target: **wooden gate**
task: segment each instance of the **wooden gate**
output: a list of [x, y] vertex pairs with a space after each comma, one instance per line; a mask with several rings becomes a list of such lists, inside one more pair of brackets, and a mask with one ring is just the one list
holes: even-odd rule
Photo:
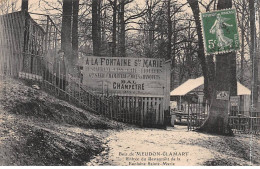
[[193, 130], [201, 126], [208, 116], [209, 110], [209, 105], [205, 103], [197, 103], [193, 104], [188, 104], [188, 106], [186, 108], [187, 118], [188, 130]]

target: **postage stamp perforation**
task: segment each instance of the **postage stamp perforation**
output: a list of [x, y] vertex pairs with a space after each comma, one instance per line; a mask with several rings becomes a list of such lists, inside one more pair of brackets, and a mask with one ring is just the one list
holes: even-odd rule
[[205, 55], [209, 55], [206, 50], [206, 42], [204, 37], [205, 37], [204, 31], [205, 33], [202, 21], [202, 14], [203, 14], [201, 11], [199, 16], [201, 17], [199, 17], [201, 25], [201, 30], [197, 30], [200, 31], [201, 31], [203, 43], [204, 47], [203, 45], [204, 49], [204, 51]]
[[[227, 9], [217, 10], [213, 10], [205, 12], [200, 12], [199, 18], [200, 20], [201, 26], [201, 30], [203, 40], [204, 50], [205, 55], [218, 54], [228, 53], [231, 52], [240, 50], [240, 44], [238, 30], [237, 18], [237, 14], [235, 8], [225, 8]], [[208, 25], [208, 22], [204, 24], [205, 19], [212, 17], [216, 17], [215, 22], [212, 26], [210, 30], [209, 29], [205, 30], [205, 24]], [[210, 40], [214, 42], [208, 42], [209, 44], [207, 44], [207, 38], [206, 32], [212, 34], [216, 34], [215, 40]], [[228, 31], [229, 33], [228, 37], [233, 34], [233, 38], [227, 37], [224, 36], [226, 36], [224, 32]], [[235, 23], [233, 24], [229, 24], [225, 22], [229, 21], [229, 20]], [[223, 16], [229, 15], [229, 19], [222, 16], [225, 15]], [[213, 44], [213, 46], [209, 51], [210, 46], [210, 44]], [[218, 30], [217, 28], [216, 23], [218, 23]], [[208, 16], [206, 14], [213, 14]], [[229, 13], [224, 14], [226, 13], [225, 12], [231, 12]], [[204, 16], [204, 21], [203, 19], [203, 15], [206, 15]], [[233, 28], [228, 28], [231, 27]], [[209, 35], [212, 36], [214, 35]]]

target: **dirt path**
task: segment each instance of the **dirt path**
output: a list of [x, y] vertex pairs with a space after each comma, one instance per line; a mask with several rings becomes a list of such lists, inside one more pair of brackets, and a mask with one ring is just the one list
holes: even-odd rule
[[[147, 129], [129, 129], [117, 132], [112, 131], [106, 142], [106, 149], [101, 154], [97, 156], [85, 165], [111, 165], [115, 166], [120, 165], [132, 165], [136, 166], [153, 165], [153, 166], [160, 165], [168, 165], [172, 166], [175, 165], [179, 166], [218, 165], [250, 165], [249, 158], [246, 154], [249, 153], [249, 147], [245, 147], [249, 144], [249, 139], [243, 138], [229, 137], [210, 135], [194, 132], [187, 132], [186, 127], [180, 126], [173, 128], [168, 128], [167, 130]], [[259, 145], [255, 154], [257, 159], [258, 157], [260, 148]]]
[[250, 135], [239, 135], [235, 137], [228, 137], [204, 134], [193, 132], [187, 132], [186, 127], [178, 126], [166, 130], [158, 129], [143, 129], [109, 120], [78, 108], [45, 93], [31, 88], [18, 81], [12, 80], [5, 88], [4, 93], [1, 89], [1, 81], [0, 84], [0, 96], [5, 96], [0, 98], [0, 165], [111, 165], [115, 166], [122, 165], [143, 165], [189, 165], [193, 166], [198, 165], [250, 165], [250, 159], [256, 165], [260, 165], [260, 137], [250, 137]]

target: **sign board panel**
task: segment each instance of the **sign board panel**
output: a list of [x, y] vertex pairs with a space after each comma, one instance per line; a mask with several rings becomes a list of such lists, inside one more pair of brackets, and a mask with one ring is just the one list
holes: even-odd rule
[[215, 99], [224, 100], [229, 100], [229, 91], [217, 91], [217, 98]]
[[230, 102], [231, 106], [239, 106], [239, 102], [240, 100], [239, 96], [230, 96]]
[[42, 81], [43, 79], [43, 77], [39, 75], [29, 73], [23, 72], [19, 72], [19, 76], [18, 74], [19, 78], [21, 78], [33, 80]]
[[224, 10], [220, 10], [211, 12], [201, 13], [202, 31], [203, 32], [204, 44], [205, 53], [207, 54], [211, 54], [224, 53], [232, 51], [239, 50], [240, 46], [238, 30], [237, 26], [236, 11], [235, 9], [228, 9]]
[[99, 93], [115, 93], [119, 95], [136, 96], [158, 96], [162, 97], [166, 86], [166, 80], [165, 59], [138, 58], [106, 57], [97, 57], [91, 56], [84, 59], [83, 68], [83, 84], [90, 88], [90, 89]]

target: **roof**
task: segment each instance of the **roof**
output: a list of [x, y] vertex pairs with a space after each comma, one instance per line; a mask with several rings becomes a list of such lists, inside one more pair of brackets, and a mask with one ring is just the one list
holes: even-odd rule
[[170, 95], [173, 96], [181, 96], [185, 95], [196, 88], [204, 84], [204, 77], [199, 77], [201, 78], [194, 79], [190, 79], [185, 82], [181, 85], [177, 87], [177, 88], [172, 91], [171, 91]]
[[[188, 80], [178, 87], [170, 92], [170, 95], [173, 96], [183, 96], [187, 94], [191, 91], [204, 84], [204, 78], [202, 75], [201, 77], [194, 79], [190, 79]], [[251, 91], [239, 82], [237, 82], [237, 95], [251, 95]]]
[[251, 95], [251, 90], [250, 90], [239, 82], [237, 82], [237, 95]]

